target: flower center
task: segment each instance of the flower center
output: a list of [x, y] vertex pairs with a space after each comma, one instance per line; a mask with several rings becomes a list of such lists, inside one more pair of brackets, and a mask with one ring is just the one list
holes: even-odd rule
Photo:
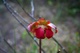
[[40, 26], [43, 30], [46, 26], [42, 25], [38, 25], [38, 29]]

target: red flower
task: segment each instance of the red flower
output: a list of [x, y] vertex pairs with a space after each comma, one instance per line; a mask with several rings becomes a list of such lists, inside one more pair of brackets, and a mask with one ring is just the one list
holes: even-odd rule
[[[29, 31], [30, 31], [39, 39], [43, 39], [47, 37], [48, 39], [52, 37], [53, 37], [54, 34], [57, 33], [57, 29], [55, 25], [51, 23], [47, 20], [46, 20], [43, 18], [39, 19], [38, 21], [34, 22], [29, 25], [27, 26], [29, 27], [27, 27]], [[52, 30], [53, 28], [54, 30], [55, 31]]]

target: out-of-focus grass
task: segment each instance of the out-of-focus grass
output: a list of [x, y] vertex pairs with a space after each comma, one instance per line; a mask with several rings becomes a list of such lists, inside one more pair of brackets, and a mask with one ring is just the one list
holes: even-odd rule
[[[68, 52], [71, 53], [80, 53], [80, 37], [78, 32], [77, 32], [73, 35], [75, 35], [74, 38], [73, 42], [70, 42], [71, 40], [67, 42], [68, 41], [63, 42], [63, 43], [66, 47]], [[66, 46], [66, 44], [67, 44], [67, 45]]]

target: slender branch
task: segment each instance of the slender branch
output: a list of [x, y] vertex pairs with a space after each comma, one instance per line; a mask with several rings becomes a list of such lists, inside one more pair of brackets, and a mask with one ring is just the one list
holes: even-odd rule
[[33, 0], [31, 0], [31, 16], [34, 17], [34, 7]]
[[[6, 39], [2, 36], [3, 37], [1, 37], [6, 44], [12, 49], [14, 53], [16, 53], [15, 49], [8, 43]], [[5, 51], [2, 49], [5, 53], [7, 51]], [[1, 29], [0, 32], [2, 32]], [[1, 47], [0, 49], [1, 51]]]
[[[20, 4], [18, 0], [15, 1], [18, 3], [18, 4], [27, 15], [31, 18], [32, 18], [32, 20], [36, 21], [36, 20], [33, 16], [26, 12], [26, 11], [22, 5]], [[34, 10], [35, 9], [31, 10], [34, 11]]]
[[20, 17], [23, 21], [26, 21], [24, 22], [28, 24], [28, 21], [26, 20], [20, 15], [19, 14], [19, 13], [15, 11], [17, 10], [13, 10], [12, 6], [9, 5], [6, 0], [3, 0], [4, 3], [6, 7], [10, 10], [13, 15], [14, 12], [14, 15], [19, 16], [16, 18]]
[[67, 53], [67, 52], [63, 46], [53, 37], [52, 39], [58, 44], [65, 53]]
[[0, 48], [1, 51], [5, 53], [9, 53], [4, 50], [4, 49]]
[[13, 53], [16, 53], [15, 49], [5, 40], [7, 39], [4, 39], [5, 43], [15, 52]]

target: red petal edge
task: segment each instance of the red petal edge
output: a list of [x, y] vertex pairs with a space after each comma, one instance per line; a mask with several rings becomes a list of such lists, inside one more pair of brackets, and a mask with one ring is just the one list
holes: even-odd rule
[[27, 28], [30, 32], [31, 30], [32, 25], [36, 22], [32, 22], [34, 23], [29, 24]]
[[56, 26], [52, 23], [50, 23], [47, 25], [54, 29], [56, 29]]

